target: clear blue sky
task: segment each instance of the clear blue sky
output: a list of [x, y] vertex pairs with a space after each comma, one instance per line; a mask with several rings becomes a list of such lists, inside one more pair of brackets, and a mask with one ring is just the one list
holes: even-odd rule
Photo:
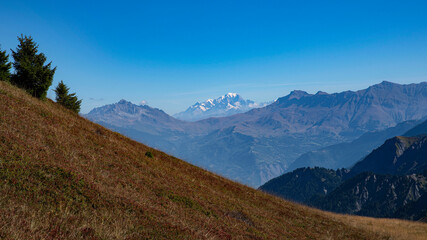
[[[228, 92], [236, 92], [247, 98], [260, 102], [272, 100], [285, 95], [295, 88], [314, 93], [318, 91], [335, 92], [349, 89], [356, 90], [386, 80], [399, 83], [406, 83], [427, 81], [427, 1], [230, 1], [160, 1], [69, 1], [14, 1], [3, 1], [0, 5], [0, 43], [2, 49], [16, 48], [18, 34], [31, 35], [40, 46], [40, 51], [44, 52], [57, 68], [54, 80], [54, 86], [62, 79], [83, 101], [82, 112], [86, 113], [94, 107], [115, 102], [123, 98], [137, 103], [145, 99], [150, 106], [160, 108], [171, 114], [184, 110], [195, 102], [217, 97]], [[48, 95], [53, 99], [54, 95], [51, 90]]]

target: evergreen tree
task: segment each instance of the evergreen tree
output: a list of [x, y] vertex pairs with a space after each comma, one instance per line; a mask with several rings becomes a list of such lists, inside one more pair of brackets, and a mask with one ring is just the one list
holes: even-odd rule
[[12, 65], [8, 60], [9, 55], [6, 54], [6, 50], [3, 51], [2, 52], [0, 48], [0, 81], [9, 81], [10, 79], [11, 74], [10, 73], [11, 65]]
[[30, 37], [21, 35], [18, 39], [20, 43], [15, 52], [11, 49], [14, 60], [13, 64], [15, 71], [11, 78], [11, 82], [19, 87], [24, 89], [33, 96], [41, 99], [45, 99], [49, 88], [51, 86], [56, 67], [51, 68], [51, 62], [45, 65], [47, 58], [43, 53], [38, 53], [38, 45], [33, 40], [31, 36]]
[[54, 90], [56, 94], [56, 102], [73, 111], [77, 113], [79, 113], [82, 100], [78, 100], [78, 99], [75, 93], [69, 94], [69, 88], [61, 81]]

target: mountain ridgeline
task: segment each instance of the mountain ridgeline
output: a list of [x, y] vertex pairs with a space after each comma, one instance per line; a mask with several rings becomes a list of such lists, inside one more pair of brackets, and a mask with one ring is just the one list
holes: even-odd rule
[[317, 167], [311, 168], [299, 168], [290, 173], [284, 174], [269, 181], [260, 187], [260, 189], [267, 192], [291, 201], [295, 201], [301, 203], [305, 203], [313, 197], [317, 195], [324, 196], [339, 186], [349, 171], [345, 169], [335, 170]]
[[386, 141], [383, 145], [376, 149], [374, 151], [361, 161], [355, 164], [351, 169], [354, 175], [363, 172], [374, 172], [380, 174], [405, 175], [416, 173], [421, 173], [425, 170], [427, 170], [427, 136], [407, 137], [397, 136]]
[[302, 167], [311, 167], [320, 166], [326, 168], [334, 169], [346, 167], [347, 168], [351, 167], [355, 163], [362, 159], [374, 149], [382, 145], [385, 139], [391, 138], [395, 136], [405, 135], [407, 131], [423, 121], [424, 120], [410, 120], [397, 124], [396, 126], [376, 131], [366, 133], [353, 141], [340, 143], [316, 150], [311, 151], [303, 154], [288, 167], [287, 172], [289, 172]]
[[[259, 188], [265, 191], [287, 199], [303, 203], [326, 210], [343, 213], [377, 217], [403, 218], [405, 219], [427, 221], [427, 205], [425, 204], [427, 196], [427, 132], [423, 127], [427, 124], [427, 120], [406, 132], [415, 135], [406, 137], [398, 136], [389, 139], [382, 145], [373, 151], [362, 160], [358, 162], [349, 170], [345, 169], [334, 170], [322, 168], [300, 168], [269, 181]], [[297, 187], [298, 191], [293, 187]]]
[[[305, 153], [343, 142], [351, 142], [365, 133], [387, 129], [405, 121], [418, 120], [427, 115], [427, 83], [401, 85], [388, 82], [383, 82], [363, 90], [329, 94], [322, 92], [311, 94], [301, 91], [294, 91], [265, 107], [253, 109], [247, 112], [220, 118], [211, 118], [194, 122], [186, 122], [171, 117], [160, 110], [144, 106], [137, 106], [124, 101], [94, 109], [86, 117], [91, 120], [139, 141], [174, 155], [199, 166], [250, 186], [259, 186], [272, 178], [280, 175], [286, 171], [291, 164], [298, 164], [297, 159]], [[337, 160], [333, 166], [338, 168], [350, 166], [360, 159], [353, 158], [341, 163]], [[389, 135], [385, 134], [384, 138], [379, 137], [365, 149], [384, 141]], [[406, 132], [406, 128], [400, 130]]]

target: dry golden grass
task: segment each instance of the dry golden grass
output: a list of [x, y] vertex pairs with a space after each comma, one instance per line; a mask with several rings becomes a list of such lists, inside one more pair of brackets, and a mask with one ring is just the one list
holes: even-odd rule
[[409, 239], [414, 240], [423, 240], [427, 239], [427, 224], [422, 222], [405, 221], [398, 219], [371, 218], [367, 217], [335, 214], [331, 213], [327, 213], [334, 218], [358, 229], [365, 230], [382, 234], [390, 236], [391, 239], [401, 240], [405, 240]]
[[[367, 222], [354, 217], [342, 217], [288, 202], [223, 178], [101, 127], [65, 109], [51, 101], [40, 101], [29, 96], [25, 92], [6, 83], [0, 81], [0, 239], [216, 239], [387, 239], [394, 238], [393, 231], [386, 230], [396, 220], [383, 220], [382, 226], [369, 228]], [[397, 221], [400, 226], [408, 228], [407, 233], [410, 238], [417, 236], [419, 230], [410, 227], [412, 223]], [[148, 150], [154, 154], [152, 158], [145, 155]]]

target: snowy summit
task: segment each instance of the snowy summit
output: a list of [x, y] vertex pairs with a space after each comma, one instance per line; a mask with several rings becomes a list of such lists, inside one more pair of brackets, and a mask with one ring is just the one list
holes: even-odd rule
[[262, 107], [253, 101], [243, 99], [239, 94], [235, 93], [228, 93], [216, 99], [209, 99], [204, 102], [198, 102], [190, 107], [185, 111], [175, 114], [174, 117], [181, 120], [190, 121], [195, 121], [212, 117], [222, 117], [244, 112], [245, 112], [253, 108]]

